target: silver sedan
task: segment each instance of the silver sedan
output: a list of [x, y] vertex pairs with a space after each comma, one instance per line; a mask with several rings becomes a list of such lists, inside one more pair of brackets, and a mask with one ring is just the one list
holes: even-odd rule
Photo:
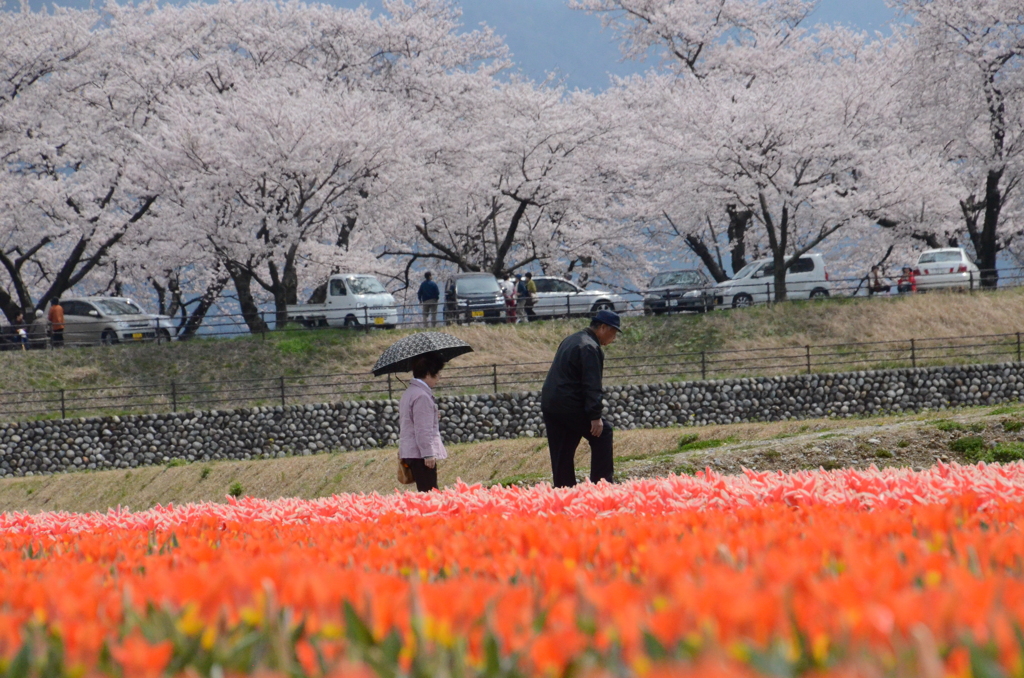
[[571, 282], [552, 276], [539, 276], [533, 278], [537, 288], [537, 297], [533, 309], [539, 317], [554, 317], [570, 315], [589, 315], [601, 310], [610, 310], [623, 313], [627, 306], [626, 300], [619, 295], [594, 285], [583, 288]]

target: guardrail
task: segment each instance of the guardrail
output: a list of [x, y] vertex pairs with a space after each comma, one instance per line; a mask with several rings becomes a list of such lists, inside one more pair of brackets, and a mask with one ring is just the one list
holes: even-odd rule
[[[399, 304], [394, 307], [398, 322], [390, 323], [384, 313], [368, 308], [357, 309], [349, 316], [337, 320], [335, 324], [355, 330], [368, 332], [385, 328], [427, 328], [420, 304]], [[241, 335], [256, 334], [265, 338], [268, 332], [277, 331], [276, 312], [262, 309], [258, 317], [262, 329], [253, 333], [243, 314], [212, 314], [207, 316], [193, 338], [237, 337]], [[547, 294], [535, 307], [535, 320], [593, 315], [596, 306], [592, 303], [580, 303], [579, 295]], [[532, 320], [524, 316], [525, 309], [508, 307], [499, 317], [475, 317], [471, 308], [454, 309], [449, 305], [439, 304], [437, 326], [446, 326], [476, 322], [500, 324]], [[933, 293], [939, 291], [961, 291], [968, 294], [1024, 286], [1024, 269], [1001, 270], [998, 288], [981, 287], [981, 274], [970, 273], [962, 288], [939, 290], [925, 289], [925, 275], [919, 278], [920, 290], [916, 293]], [[813, 299], [823, 303], [835, 298], [866, 297], [881, 299], [898, 296], [894, 285], [890, 293], [870, 294], [865, 278], [832, 279], [828, 281], [829, 296]], [[615, 309], [623, 316], [638, 316], [646, 313], [641, 294], [625, 292], [617, 295]], [[745, 288], [755, 304], [774, 303], [774, 284], [770, 279]], [[29, 334], [23, 347], [29, 350], [54, 348], [44, 331], [38, 330]], [[0, 331], [0, 350], [21, 350], [24, 344], [13, 338], [9, 330], [5, 332]], [[65, 332], [64, 346], [70, 347], [100, 344], [100, 337], [94, 337], [89, 341], [76, 340], [72, 332]], [[158, 332], [155, 341], [159, 343], [177, 338], [184, 325], [183, 320], [181, 325], [165, 334]], [[791, 283], [790, 289], [791, 299], [805, 298], [812, 290]], [[306, 325], [313, 329], [323, 329], [319, 321], [307, 321]], [[686, 310], [678, 307], [664, 309], [670, 313]], [[140, 335], [140, 342], [154, 341]], [[293, 321], [285, 325], [296, 326], [303, 324]]]
[[[605, 364], [605, 386], [746, 377], [857, 371], [870, 369], [1022, 361], [1022, 332], [963, 338], [952, 337], [879, 342], [796, 346], [788, 348], [690, 352], [638, 357], [608, 358]], [[159, 384], [25, 391], [0, 394], [0, 421], [55, 418], [92, 415], [142, 413], [303, 404], [332, 401], [399, 397], [406, 383], [397, 377], [375, 378], [365, 373], [341, 373], [328, 375], [280, 376], [271, 378], [198, 382], [173, 381]], [[550, 363], [537, 363], [446, 367], [439, 390], [445, 394], [497, 393], [538, 389], [542, 384]]]

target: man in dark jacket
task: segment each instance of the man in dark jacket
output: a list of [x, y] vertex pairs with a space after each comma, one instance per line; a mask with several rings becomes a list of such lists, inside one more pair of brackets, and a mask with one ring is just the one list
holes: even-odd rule
[[612, 311], [602, 310], [595, 315], [589, 327], [564, 339], [557, 351], [542, 390], [542, 411], [546, 428], [553, 473], [554, 487], [573, 487], [576, 483], [574, 461], [575, 452], [582, 438], [587, 438], [591, 448], [591, 482], [605, 480], [611, 483], [613, 474], [613, 433], [611, 425], [602, 418], [603, 389], [602, 385], [604, 356], [602, 348], [615, 340], [620, 329], [620, 317]]
[[424, 276], [424, 280], [421, 284], [418, 291], [418, 299], [422, 305], [423, 312], [424, 326], [435, 327], [437, 320], [437, 310], [440, 294], [438, 286], [432, 279], [432, 273], [426, 272]]

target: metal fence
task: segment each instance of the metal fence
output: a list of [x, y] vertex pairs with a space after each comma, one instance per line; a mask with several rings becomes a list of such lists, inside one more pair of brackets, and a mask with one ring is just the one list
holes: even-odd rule
[[[320, 322], [291, 322], [278, 326], [275, 311], [261, 310], [257, 318], [262, 329], [255, 332], [242, 314], [211, 314], [205, 317], [194, 338], [236, 337], [255, 334], [265, 338], [267, 333], [290, 327], [308, 326], [312, 329], [324, 329]], [[391, 328], [422, 328], [426, 326], [420, 304], [398, 304], [393, 309], [397, 314], [397, 321], [391, 323], [383, 309], [360, 308], [343, 319], [331, 322], [356, 331], [368, 332]], [[537, 320], [591, 315], [596, 308], [589, 304], [581, 304], [577, 295], [546, 294], [535, 310]], [[447, 326], [480, 322], [498, 324], [527, 321], [523, 310], [509, 308], [498, 317], [474, 317], [471, 310], [453, 308], [442, 303], [438, 309], [438, 326]], [[817, 303], [828, 303], [831, 299], [871, 297], [877, 300], [898, 296], [894, 286], [891, 293], [869, 295], [866, 277], [854, 278], [831, 278], [828, 282], [829, 296], [813, 299]], [[1005, 269], [999, 272], [998, 287], [981, 287], [981, 274], [970, 273], [962, 287], [944, 290], [921, 290], [917, 293], [959, 292], [973, 294], [1024, 285], [1024, 269]], [[622, 290], [614, 293], [615, 310], [625, 316], [639, 316], [645, 313], [642, 293]], [[179, 318], [180, 327], [159, 327], [154, 340], [151, 333], [128, 334], [120, 343], [164, 342], [176, 339], [185, 321]], [[774, 303], [774, 281], [766, 280], [755, 287], [761, 292], [752, 295], [754, 303]], [[30, 332], [24, 346], [28, 350], [53, 348], [44, 331]], [[10, 327], [0, 331], [0, 350], [21, 350], [24, 344], [11, 336]], [[69, 347], [101, 344], [99, 336], [88, 340], [77, 340], [67, 331], [64, 345]], [[790, 292], [791, 301], [806, 295], [810, 290], [799, 291], [794, 284]], [[670, 312], [683, 311], [677, 308], [666, 308]]]
[[[690, 352], [638, 357], [609, 358], [605, 365], [605, 386], [746, 377], [857, 371], [872, 369], [1021, 361], [1021, 333], [959, 338], [954, 337], [865, 343], [833, 344], [784, 348]], [[395, 398], [405, 389], [405, 382], [396, 377], [375, 378], [365, 373], [341, 373], [329, 375], [280, 376], [272, 378], [197, 382], [170, 382], [159, 384], [9, 392], [0, 395], [0, 420], [7, 421], [99, 415], [218, 409], [259, 406], [288, 405], [347, 400]], [[439, 391], [444, 394], [497, 393], [538, 389], [542, 384], [550, 363], [544, 362], [445, 368]]]

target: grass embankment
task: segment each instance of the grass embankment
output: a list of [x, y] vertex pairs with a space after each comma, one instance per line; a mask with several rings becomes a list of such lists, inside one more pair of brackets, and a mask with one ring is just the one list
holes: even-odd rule
[[[1024, 290], [1014, 289], [986, 294], [932, 294], [882, 299], [837, 299], [820, 302], [799, 302], [707, 314], [628, 318], [619, 341], [607, 351], [609, 358], [645, 357], [686, 352], [757, 349], [802, 349], [806, 345], [820, 345], [1014, 333], [1024, 329]], [[297, 329], [232, 339], [205, 339], [161, 345], [133, 345], [0, 354], [0, 394], [43, 389], [97, 388], [96, 394], [110, 393], [114, 387], [155, 387], [166, 392], [171, 381], [180, 385], [221, 383], [230, 380], [358, 373], [366, 375], [384, 348], [412, 330], [364, 333], [341, 330], [307, 330]], [[453, 327], [443, 328], [472, 344], [476, 352], [459, 358], [452, 367], [537, 364], [531, 368], [541, 377], [561, 338], [586, 324], [585, 318], [516, 325]], [[742, 362], [729, 356], [709, 369], [708, 378], [772, 373], [762, 358]], [[841, 359], [863, 359], [873, 362], [849, 363], [845, 370], [897, 366], [888, 355], [859, 353], [844, 349]], [[233, 386], [235, 402], [215, 405], [222, 408], [247, 404], [275, 404], [275, 399], [265, 393], [248, 400], [245, 387]], [[673, 359], [661, 374], [642, 375], [637, 381], [672, 379]], [[948, 362], [968, 361], [967, 352], [951, 351], [941, 359]], [[777, 373], [803, 371], [799, 356], [791, 366]], [[332, 398], [315, 394], [311, 399], [320, 401]], [[815, 371], [838, 371], [825, 366]], [[186, 399], [181, 408], [193, 407]], [[501, 375], [517, 371], [505, 368]]]
[[[1011, 461], [1024, 457], [1024, 405], [978, 408], [956, 412], [850, 420], [819, 420], [653, 430], [620, 431], [616, 433], [616, 477], [661, 477], [671, 473], [691, 473], [709, 467], [723, 473], [739, 473], [741, 469], [778, 470], [865, 468], [872, 465], [923, 468], [938, 461]], [[0, 511], [100, 511], [119, 506], [140, 510], [159, 504], [224, 500], [230, 494], [267, 498], [292, 497], [311, 499], [346, 492], [395, 492], [395, 448], [260, 461], [202, 463], [0, 480]], [[452, 485], [459, 478], [470, 484], [531, 484], [551, 480], [546, 441], [536, 438], [451, 446], [440, 472], [441, 485]], [[577, 473], [585, 477], [589, 468], [589, 447], [584, 443], [577, 452]]]

